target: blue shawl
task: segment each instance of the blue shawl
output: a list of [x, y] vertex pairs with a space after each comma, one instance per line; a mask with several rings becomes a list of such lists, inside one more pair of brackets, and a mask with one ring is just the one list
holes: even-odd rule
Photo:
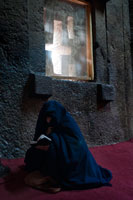
[[[70, 114], [61, 104], [56, 101], [47, 101], [43, 106], [39, 114], [36, 127], [34, 139], [35, 140], [42, 134], [44, 134], [49, 125], [54, 127], [53, 132], [48, 136], [52, 139], [52, 143], [50, 146], [48, 151], [46, 152], [40, 150], [40, 154], [39, 152], [36, 159], [35, 154], [37, 150], [32, 149], [31, 147], [30, 152], [34, 153], [34, 157], [35, 163], [40, 161], [38, 160], [41, 159], [41, 164], [40, 171], [46, 175], [50, 175], [51, 176], [58, 181], [62, 188], [67, 189], [80, 189], [98, 187], [104, 185], [110, 185], [109, 183], [112, 178], [112, 175], [110, 171], [98, 165], [90, 152], [83, 136], [77, 124]], [[47, 124], [46, 120], [46, 116], [51, 116], [52, 120], [50, 124]], [[25, 161], [27, 163], [31, 153], [27, 153]]]

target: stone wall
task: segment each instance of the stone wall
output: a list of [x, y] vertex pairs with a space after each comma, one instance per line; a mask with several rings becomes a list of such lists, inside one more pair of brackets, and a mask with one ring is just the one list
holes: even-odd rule
[[[89, 146], [110, 144], [126, 140], [133, 137], [132, 108], [132, 73], [130, 49], [130, 33], [128, 0], [111, 0], [104, 4], [96, 0], [92, 2], [93, 18], [93, 30], [94, 52], [95, 74], [95, 80], [92, 82], [85, 82], [62, 80], [51, 79], [52, 82], [50, 91], [52, 95], [51, 99], [59, 100], [71, 113], [78, 123], [82, 131]], [[34, 86], [33, 82], [30, 78], [30, 74], [39, 74], [40, 77], [45, 75], [45, 53], [44, 48], [45, 40], [43, 26], [43, 8], [45, 4], [45, 0], [12, 0], [4, 1], [0, 2], [0, 22], [1, 26], [0, 37], [0, 150], [0, 157], [12, 158], [24, 156], [25, 152], [29, 145], [29, 141], [33, 138], [35, 126], [39, 111], [44, 101], [42, 92], [38, 95], [32, 95], [32, 86], [35, 91], [37, 86]], [[99, 101], [98, 84], [110, 85], [115, 88], [115, 97], [114, 101]], [[44, 76], [44, 81], [47, 89], [47, 83]], [[39, 85], [41, 89], [41, 79]]]
[[133, 65], [133, 0], [129, 0], [129, 7], [130, 19], [131, 33], [131, 47], [132, 61], [132, 67]]

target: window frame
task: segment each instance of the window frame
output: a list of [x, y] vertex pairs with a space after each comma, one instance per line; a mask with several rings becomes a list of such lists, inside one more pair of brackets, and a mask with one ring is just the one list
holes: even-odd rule
[[[87, 69], [86, 74], [87, 72], [87, 76], [71, 76], [65, 75], [67, 76], [61, 75], [48, 75], [46, 74], [47, 77], [52, 77], [58, 79], [72, 80], [74, 81], [78, 80], [87, 81], [93, 81], [94, 79], [94, 68], [93, 51], [93, 45], [92, 22], [92, 12], [91, 3], [83, 0], [57, 0], [60, 1], [64, 1], [70, 3], [77, 4], [83, 6], [85, 6], [86, 12], [86, 18], [87, 16], [86, 25], [86, 31], [87, 29], [86, 36], [86, 51]], [[45, 66], [45, 71], [47, 67], [48, 66]], [[45, 30], [44, 33], [45, 35]], [[90, 59], [90, 64], [89, 62]]]

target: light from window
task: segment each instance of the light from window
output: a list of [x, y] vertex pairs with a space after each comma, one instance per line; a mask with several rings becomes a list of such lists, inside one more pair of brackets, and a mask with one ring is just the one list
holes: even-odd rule
[[44, 22], [45, 40], [46, 62], [46, 75], [55, 77], [60, 78], [74, 79], [93, 80], [94, 76], [93, 68], [92, 47], [91, 25], [91, 21], [90, 4], [84, 1], [74, 0], [45, 0], [44, 17]]

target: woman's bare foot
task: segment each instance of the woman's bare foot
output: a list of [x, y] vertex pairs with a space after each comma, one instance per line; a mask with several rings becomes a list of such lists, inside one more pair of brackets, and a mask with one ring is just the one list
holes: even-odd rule
[[42, 176], [42, 175], [39, 171], [35, 171], [30, 173], [25, 177], [25, 179], [24, 180], [26, 184], [33, 187], [39, 185], [43, 184], [47, 182], [49, 178], [49, 176], [44, 177], [46, 176]]
[[60, 187], [57, 185], [52, 185], [48, 183], [44, 183], [46, 184], [39, 185], [35, 188], [38, 189], [42, 191], [44, 191], [50, 193], [57, 193], [61, 191], [61, 187]]
[[51, 193], [56, 193], [61, 191], [61, 187], [57, 184], [55, 180], [49, 176], [44, 176], [46, 177], [42, 176], [42, 175], [39, 171], [36, 171], [32, 172], [26, 176], [24, 180], [26, 182], [24, 183], [36, 189], [40, 189], [39, 190]]

